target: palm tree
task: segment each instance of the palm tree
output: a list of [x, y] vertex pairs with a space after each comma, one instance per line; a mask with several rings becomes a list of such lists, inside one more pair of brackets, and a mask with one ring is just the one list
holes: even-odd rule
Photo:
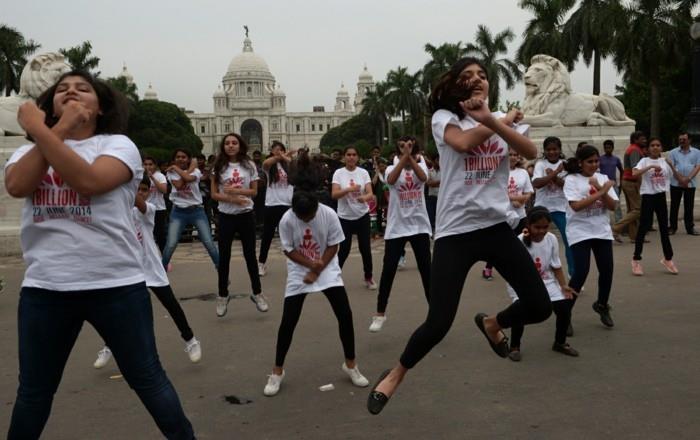
[[574, 5], [576, 0], [521, 0], [518, 6], [532, 12], [534, 16], [528, 23], [523, 34], [523, 41], [517, 51], [517, 60], [522, 64], [528, 66], [532, 56], [539, 54], [546, 54], [557, 58], [565, 64], [570, 71], [574, 68], [575, 57], [572, 53], [572, 45], [563, 31], [563, 20], [567, 13]]
[[19, 92], [20, 88], [20, 76], [22, 71], [28, 60], [28, 56], [38, 49], [40, 45], [32, 40], [25, 40], [24, 36], [15, 29], [5, 25], [0, 25], [0, 93], [4, 92], [4, 96], [9, 96], [13, 92]]
[[456, 44], [448, 43], [444, 43], [440, 46], [436, 47], [428, 43], [424, 46], [424, 50], [430, 55], [430, 60], [424, 66], [422, 70], [423, 87], [424, 93], [429, 94], [441, 76], [450, 69], [452, 65], [465, 56], [465, 48], [462, 42], [457, 42]]
[[[402, 131], [405, 135], [407, 114], [413, 121], [417, 119], [421, 113], [424, 107], [424, 99], [420, 84], [420, 74], [410, 74], [406, 67], [399, 66], [396, 70], [388, 71], [386, 83], [387, 82], [389, 86], [389, 91], [387, 97], [390, 104], [401, 117], [402, 125]], [[413, 128], [415, 133], [415, 125]]]
[[366, 115], [370, 118], [378, 123], [378, 128], [379, 144], [383, 145], [385, 135], [388, 139], [390, 145], [392, 142], [392, 135], [389, 124], [389, 116], [395, 112], [389, 103], [387, 98], [389, 87], [386, 82], [379, 82], [375, 84], [375, 90], [368, 92], [365, 97], [362, 103], [362, 109], [361, 113]]
[[135, 102], [139, 101], [136, 84], [128, 82], [126, 78], [122, 76], [117, 76], [119, 77], [107, 78], [106, 80], [110, 85], [125, 95], [130, 101]]
[[100, 72], [93, 72], [92, 70], [97, 68], [101, 58], [91, 55], [92, 46], [90, 41], [84, 41], [81, 45], [64, 49], [59, 49], [59, 52], [64, 55], [68, 64], [75, 70], [79, 70], [89, 72], [96, 76], [99, 76]]
[[469, 43], [466, 47], [467, 55], [472, 55], [479, 59], [483, 62], [489, 81], [489, 103], [492, 110], [497, 109], [500, 95], [500, 82], [504, 79], [507, 89], [512, 89], [515, 85], [515, 81], [522, 79], [522, 73], [517, 63], [507, 58], [498, 58], [501, 56], [507, 54], [507, 43], [511, 42], [515, 36], [511, 29], [507, 28], [494, 36], [492, 34], [487, 27], [479, 24], [475, 38], [475, 43]]
[[690, 44], [687, 32], [693, 20], [691, 10], [695, 1], [651, 0], [634, 0], [623, 6], [623, 14], [626, 18], [626, 25], [618, 29], [614, 43], [613, 60], [618, 70], [623, 71], [625, 79], [637, 79], [648, 83], [650, 88], [650, 135], [657, 136], [660, 132], [660, 66], [664, 64], [672, 64], [683, 54], [690, 52]]
[[578, 56], [579, 52], [583, 57], [584, 62], [588, 67], [593, 60], [593, 95], [600, 95], [600, 78], [601, 58], [606, 57], [612, 53], [612, 44], [615, 31], [623, 25], [622, 9], [620, 0], [581, 0], [577, 8], [572, 14], [564, 25], [564, 33], [568, 41], [577, 41], [578, 45], [574, 49]]

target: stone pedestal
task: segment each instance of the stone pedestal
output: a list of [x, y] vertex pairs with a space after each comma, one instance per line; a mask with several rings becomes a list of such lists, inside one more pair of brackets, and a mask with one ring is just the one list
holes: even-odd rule
[[0, 245], [0, 256], [15, 255], [21, 254], [21, 250], [19, 237], [21, 209], [24, 203], [24, 199], [16, 199], [7, 194], [4, 185], [4, 166], [7, 161], [15, 150], [20, 146], [28, 143], [27, 139], [21, 136], [0, 136]]
[[561, 139], [563, 153], [567, 158], [574, 157], [578, 143], [584, 141], [598, 148], [601, 154], [603, 153], [603, 142], [608, 139], [613, 140], [615, 145], [614, 154], [621, 158], [629, 143], [630, 134], [636, 129], [632, 126], [624, 126], [620, 127], [612, 126], [575, 126], [571, 127], [530, 127], [529, 137], [537, 147], [540, 153], [543, 148], [543, 142], [546, 137], [551, 136], [555, 136]]

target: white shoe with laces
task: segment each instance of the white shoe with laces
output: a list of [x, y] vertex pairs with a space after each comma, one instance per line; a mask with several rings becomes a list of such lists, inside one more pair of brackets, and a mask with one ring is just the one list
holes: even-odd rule
[[201, 345], [199, 341], [194, 337], [192, 339], [186, 342], [185, 352], [187, 352], [191, 362], [196, 363], [201, 360]]
[[265, 276], [267, 272], [267, 267], [265, 263], [258, 263], [258, 272], [261, 277]]
[[373, 278], [368, 278], [366, 279], [365, 280], [366, 288], [370, 290], [377, 290], [378, 287]]
[[216, 309], [216, 313], [218, 317], [222, 317], [226, 315], [227, 311], [228, 302], [230, 301], [230, 297], [228, 296], [224, 297], [218, 296], [217, 298]]
[[112, 353], [110, 349], [106, 346], [98, 352], [98, 356], [94, 364], [94, 368], [99, 369], [103, 368], [109, 361], [112, 357]]
[[382, 316], [376, 315], [372, 317], [372, 321], [370, 326], [369, 329], [370, 332], [379, 332], [382, 328], [386, 320], [386, 316]]
[[276, 395], [279, 391], [282, 382], [285, 376], [285, 372], [284, 369], [281, 375], [272, 374], [268, 376], [268, 381], [264, 389], [264, 395], [269, 397]]
[[398, 270], [402, 270], [405, 268], [406, 264], [406, 260], [405, 256], [402, 255], [399, 260], [397, 267]]
[[269, 308], [266, 298], [262, 292], [258, 294], [251, 294], [250, 297], [251, 301], [255, 304], [256, 307], [259, 312], [267, 312]]
[[365, 387], [369, 385], [369, 381], [362, 375], [356, 365], [352, 368], [348, 368], [344, 362], [341, 367], [344, 372], [349, 376], [353, 384], [358, 387]]

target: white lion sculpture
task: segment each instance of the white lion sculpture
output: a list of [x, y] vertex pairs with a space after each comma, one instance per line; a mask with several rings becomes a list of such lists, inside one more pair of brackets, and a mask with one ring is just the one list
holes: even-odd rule
[[525, 116], [522, 122], [534, 126], [599, 126], [603, 125], [616, 126], [635, 126], [635, 121], [627, 117], [623, 104], [615, 98], [605, 94], [599, 96], [571, 92], [570, 77], [568, 71], [562, 62], [550, 56], [540, 54], [532, 57], [530, 66], [527, 70], [524, 77], [526, 93], [522, 109]]
[[59, 53], [47, 53], [36, 56], [25, 65], [20, 77], [20, 92], [16, 96], [4, 97], [0, 98], [0, 136], [7, 135], [25, 136], [25, 133], [17, 121], [17, 112], [20, 105], [28, 100], [37, 98], [57, 81], [60, 75], [70, 70], [70, 66], [66, 63], [63, 55]]

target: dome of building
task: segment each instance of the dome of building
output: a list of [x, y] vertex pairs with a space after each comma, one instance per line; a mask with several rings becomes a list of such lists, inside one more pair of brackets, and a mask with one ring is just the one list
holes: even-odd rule
[[221, 86], [218, 86], [217, 90], [214, 92], [213, 97], [216, 98], [223, 98], [226, 96]]
[[273, 77], [266, 62], [262, 57], [254, 53], [251, 40], [249, 38], [245, 38], [244, 43], [243, 52], [233, 58], [228, 67], [226, 76], [254, 76]]
[[363, 71], [360, 73], [359, 78], [359, 82], [373, 82], [373, 78], [371, 74], [369, 73], [366, 65], [365, 64]]
[[347, 90], [345, 89], [344, 84], [345, 83], [341, 83], [341, 88], [338, 90], [337, 95], [338, 96], [349, 96], [349, 94]]
[[276, 89], [274, 90], [273, 95], [274, 96], [286, 96], [285, 92], [281, 89], [280, 85], [278, 84]]
[[133, 84], [133, 76], [128, 72], [127, 67], [125, 61], [123, 65], [122, 71], [119, 75], [119, 77], [124, 77], [129, 85]]
[[158, 100], [157, 94], [153, 88], [151, 83], [149, 83], [148, 89], [145, 91], [143, 99], [146, 100]]

